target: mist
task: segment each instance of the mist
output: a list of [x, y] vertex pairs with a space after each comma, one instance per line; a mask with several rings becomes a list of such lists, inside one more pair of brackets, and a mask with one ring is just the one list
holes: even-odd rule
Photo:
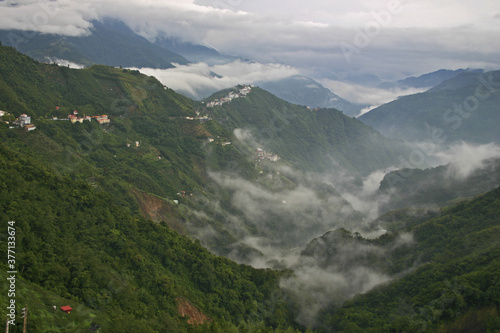
[[[294, 276], [281, 280], [280, 287], [298, 306], [297, 322], [314, 328], [318, 314], [328, 307], [337, 307], [357, 294], [367, 292], [375, 287], [401, 277], [409, 272], [403, 271], [389, 274], [394, 251], [403, 247], [411, 248], [415, 242], [411, 233], [391, 234], [385, 221], [377, 218], [389, 207], [393, 198], [404, 196], [398, 188], [382, 193], [380, 185], [386, 174], [398, 170], [401, 166], [397, 165], [363, 176], [342, 168], [332, 160], [332, 169], [322, 173], [302, 172], [285, 163], [267, 163], [256, 180], [248, 179], [235, 168], [222, 168], [223, 170], [207, 170], [214, 196], [204, 202], [203, 207], [190, 213], [191, 232], [210, 249], [221, 242], [221, 229], [206, 226], [211, 223], [225, 227], [223, 233], [232, 235], [234, 240], [223, 249], [219, 248], [214, 251], [241, 263], [249, 264], [258, 268], [291, 269]], [[478, 145], [462, 142], [454, 145], [427, 147], [425, 167], [446, 165], [447, 178], [442, 180], [444, 186], [449, 186], [449, 182], [466, 178], [478, 171], [487, 168], [492, 158], [500, 157], [500, 146], [494, 144]], [[241, 128], [234, 131], [234, 145], [238, 150], [252, 152], [258, 147], [265, 149], [255, 138], [249, 130]], [[387, 234], [392, 240], [383, 246], [378, 244], [376, 239]], [[421, 144], [414, 144], [413, 149], [424, 149]], [[436, 181], [430, 178], [429, 183], [435, 185]]]
[[366, 113], [379, 106], [397, 99], [398, 97], [420, 93], [425, 91], [431, 88], [416, 88], [400, 89], [402, 88], [385, 89], [352, 83], [328, 79], [323, 79], [317, 81], [321, 83], [321, 84], [342, 97], [354, 103], [371, 105], [361, 111], [358, 117]]
[[449, 164], [449, 173], [450, 177], [461, 179], [464, 179], [471, 175], [475, 171], [483, 169], [486, 165], [486, 161], [495, 158], [500, 158], [500, 146], [496, 144], [492, 143], [481, 145], [472, 144], [465, 142], [461, 142], [450, 147], [449, 149], [437, 152], [435, 155], [439, 160], [439, 164]]
[[294, 276], [281, 281], [280, 287], [290, 295], [299, 306], [297, 321], [305, 326], [314, 327], [319, 313], [327, 307], [336, 307], [341, 306], [343, 302], [353, 297], [357, 294], [366, 292], [377, 286], [388, 282], [407, 273], [400, 272], [393, 276], [386, 273], [388, 267], [392, 264], [391, 255], [393, 251], [402, 247], [411, 247], [414, 242], [412, 235], [407, 233], [395, 237], [389, 246], [375, 245], [362, 238], [360, 234], [353, 233], [343, 230], [336, 230], [311, 241], [302, 253], [296, 264], [292, 266]]
[[185, 65], [176, 65], [176, 67], [171, 69], [162, 69], [142, 68], [138, 70], [147, 75], [154, 76], [165, 85], [179, 93], [196, 100], [201, 100], [220, 90], [232, 87], [238, 84], [251, 84], [259, 81], [276, 80], [299, 74], [298, 70], [290, 66], [272, 63], [268, 63], [264, 64], [255, 62], [247, 62], [238, 60], [227, 64], [210, 66], [205, 63], [196, 63]]

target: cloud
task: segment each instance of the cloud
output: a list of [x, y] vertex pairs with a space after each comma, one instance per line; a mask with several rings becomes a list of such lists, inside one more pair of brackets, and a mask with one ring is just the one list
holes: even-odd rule
[[315, 325], [319, 312], [334, 303], [338, 306], [344, 301], [353, 297], [355, 294], [365, 292], [382, 283], [390, 281], [390, 277], [388, 275], [362, 267], [353, 268], [348, 271], [341, 271], [317, 269], [313, 267], [312, 268], [296, 269], [294, 278], [287, 279], [280, 281], [280, 287], [292, 296], [294, 300], [299, 306], [299, 313], [296, 318], [297, 322], [310, 327]]
[[369, 108], [364, 109], [360, 115], [376, 107], [394, 100], [401, 96], [415, 94], [428, 90], [428, 88], [392, 89], [384, 89], [346, 82], [336, 80], [324, 79], [319, 81], [320, 83], [335, 93], [352, 102], [371, 105]]
[[[243, 179], [234, 175], [228, 175], [220, 173], [210, 173], [210, 177], [218, 185], [231, 193], [231, 204], [257, 232], [258, 237], [267, 237], [275, 247], [287, 247], [304, 245], [307, 241], [335, 227], [343, 225], [349, 221], [349, 217], [356, 215], [348, 203], [335, 193], [322, 193], [321, 198], [311, 179], [308, 184], [300, 182], [293, 188], [289, 189], [273, 190]], [[261, 174], [261, 182], [280, 184], [282, 175], [275, 172]]]
[[178, 65], [174, 68], [165, 70], [159, 69], [141, 68], [140, 71], [147, 75], [152, 75], [159, 79], [163, 84], [176, 91], [192, 98], [199, 100], [209, 96], [214, 92], [240, 84], [247, 84], [254, 83], [258, 81], [275, 80], [298, 74], [298, 70], [290, 66], [270, 63], [264, 64], [252, 62], [235, 61], [227, 64], [210, 66], [205, 63], [197, 63], [185, 65]]
[[54, 1], [26, 1], [4, 1], [0, 2], [0, 29], [10, 29], [35, 31], [42, 33], [51, 33], [72, 36], [76, 36], [89, 34], [92, 26], [88, 21], [98, 18], [90, 3], [84, 2], [79, 2], [66, 0]]
[[481, 145], [476, 145], [463, 142], [452, 146], [447, 149], [436, 152], [435, 155], [439, 160], [439, 164], [450, 164], [448, 169], [452, 178], [465, 179], [475, 171], [482, 169], [486, 166], [486, 161], [493, 158], [500, 158], [500, 147], [496, 144], [492, 143]]
[[328, 306], [340, 306], [345, 301], [360, 293], [367, 292], [376, 286], [387, 282], [406, 273], [400, 272], [393, 276], [386, 273], [387, 269], [391, 264], [391, 256], [394, 251], [403, 247], [414, 245], [413, 235], [406, 233], [397, 236], [386, 246], [376, 245], [354, 235], [341, 230], [336, 230], [311, 241], [293, 266], [294, 276], [281, 280], [280, 285], [283, 290], [290, 295], [299, 306], [299, 313], [296, 320], [300, 323], [309, 327], [314, 327], [319, 313]]
[[[261, 63], [281, 63], [300, 69], [304, 75], [315, 77], [335, 76], [342, 79], [352, 74], [374, 73], [384, 79], [399, 79], [411, 75], [421, 74], [443, 68], [499, 68], [500, 42], [497, 37], [500, 32], [497, 17], [500, 11], [497, 2], [493, 0], [432, 2], [427, 0], [418, 2], [400, 1], [400, 10], [392, 10], [389, 4], [395, 2], [382, 0], [371, 1], [361, 0], [345, 3], [314, 0], [305, 3], [299, 0], [287, 1], [197, 0], [144, 1], [134, 0], [125, 2], [116, 0], [99, 1], [93, 0], [85, 1], [63, 0], [55, 1], [44, 0], [40, 1], [0, 1], [0, 27], [4, 29], [19, 29], [70, 35], [88, 34], [91, 28], [90, 20], [111, 17], [123, 20], [135, 31], [151, 40], [160, 35], [168, 36], [213, 47], [224, 53], [253, 59]], [[348, 57], [344, 45], [349, 45], [356, 51]]]
[[63, 66], [76, 69], [80, 69], [85, 68], [85, 65], [75, 63], [67, 60], [55, 58], [46, 57], [47, 61], [50, 63], [55, 63], [59, 65], [59, 66]]

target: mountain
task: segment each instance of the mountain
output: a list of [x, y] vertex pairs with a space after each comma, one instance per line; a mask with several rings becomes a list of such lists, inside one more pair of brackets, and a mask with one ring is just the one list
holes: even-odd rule
[[93, 28], [88, 36], [73, 37], [48, 34], [41, 34], [36, 32], [14, 31], [4, 30], [0, 31], [0, 40], [3, 45], [14, 46], [21, 52], [43, 62], [57, 62], [61, 60], [65, 60], [83, 65], [102, 64], [111, 66], [163, 68], [169, 68], [173, 67], [172, 63], [186, 64], [188, 61], [180, 55], [160, 46], [154, 44], [135, 33], [122, 22], [110, 19], [102, 21], [92, 21]]
[[[17, 325], [21, 326], [21, 304], [29, 309], [28, 325], [33, 332], [62, 331], [87, 331], [96, 325], [107, 331], [161, 332], [166, 330], [178, 332], [213, 330], [294, 329], [293, 319], [278, 284], [280, 276], [286, 272], [255, 269], [212, 254], [191, 238], [182, 235], [191, 232], [189, 223], [199, 222], [190, 216], [205, 207], [197, 204], [212, 195], [206, 171], [207, 156], [202, 149], [208, 135], [233, 137], [214, 122], [191, 121], [185, 117], [195, 117], [201, 105], [166, 88], [155, 79], [130, 70], [97, 65], [81, 70], [40, 63], [8, 47], [0, 46], [0, 109], [4, 111], [0, 125], [0, 168], [1, 226], [15, 228], [18, 272], [16, 276]], [[206, 220], [212, 214], [208, 211], [198, 221], [217, 234], [223, 245], [234, 242], [235, 234], [230, 233], [231, 226], [221, 226], [220, 210], [216, 212], [218, 225], [211, 226]], [[213, 164], [224, 158], [238, 158], [242, 167], [254, 172], [250, 163], [235, 149], [209, 156]], [[29, 131], [14, 124], [15, 118], [26, 119], [22, 114], [28, 114], [36, 128]], [[69, 305], [74, 309], [70, 316], [58, 309], [53, 311], [54, 306]], [[1, 240], [0, 248], [7, 253], [7, 242]], [[110, 122], [97, 123], [104, 113]], [[1, 284], [1, 292], [8, 294], [7, 284]], [[2, 269], [1, 277], [7, 279], [7, 269]], [[82, 120], [73, 122], [68, 120], [68, 115]], [[6, 304], [1, 311], [2, 317], [7, 315]]]
[[[287, 327], [291, 321], [284, 300], [279, 296], [278, 279], [283, 272], [254, 269], [211, 254], [196, 242], [175, 232], [164, 223], [155, 223], [142, 217], [116, 201], [111, 193], [103, 189], [103, 182], [99, 181], [92, 185], [84, 179], [76, 179], [60, 174], [52, 167], [26, 154], [17, 152], [1, 143], [0, 148], [1, 226], [15, 231], [16, 275], [4, 269], [0, 274], [3, 280], [15, 275], [15, 288], [9, 293], [8, 283], [2, 283], [0, 289], [5, 295], [14, 293], [17, 307], [17, 319], [12, 318], [11, 331], [17, 326], [22, 327], [21, 308], [28, 307], [28, 326], [32, 332], [64, 331], [83, 332], [98, 327], [107, 332], [188, 332], [196, 325], [201, 331], [219, 328], [224, 330], [247, 329], [256, 326]], [[58, 308], [69, 305], [73, 310], [70, 316]], [[10, 313], [2, 299], [2, 316], [6, 317]], [[1, 241], [0, 248], [7, 252], [7, 241]], [[249, 322], [240, 324], [243, 319]]]
[[[242, 98], [235, 98], [229, 103], [207, 109], [207, 112], [220, 122], [227, 130], [232, 132], [237, 128], [250, 130], [256, 141], [301, 169], [313, 171], [325, 171], [337, 165], [352, 171], [364, 173], [388, 166], [396, 162], [398, 155], [406, 151], [406, 147], [384, 137], [358, 120], [346, 116], [340, 111], [333, 109], [322, 109], [312, 110], [302, 106], [291, 104], [258, 87], [253, 87], [251, 93]], [[231, 92], [227, 90], [204, 100], [206, 104]]]
[[[282, 280], [281, 284], [293, 299], [299, 303], [299, 318], [315, 328], [317, 332], [468, 332], [473, 331], [484, 332], [497, 329], [500, 324], [498, 306], [500, 262], [498, 258], [500, 247], [498, 240], [500, 225], [497, 217], [500, 210], [500, 187], [492, 191], [468, 201], [420, 216], [410, 209], [393, 215], [396, 220], [408, 222], [402, 229], [400, 223], [397, 229], [392, 229], [389, 223], [378, 225], [387, 229], [379, 238], [365, 238], [359, 233], [341, 229], [329, 232], [311, 241], [302, 252], [299, 260], [294, 268], [296, 275]], [[321, 288], [319, 283], [331, 281], [328, 289]], [[383, 224], [383, 216], [378, 222]]]
[[[319, 119], [309, 110], [286, 102], [258, 88], [247, 96], [240, 114], [270, 124], [269, 128], [289, 139], [276, 141], [279, 146], [268, 145], [263, 139], [260, 146], [248, 145], [243, 137], [236, 135], [235, 127], [227, 126], [226, 115], [216, 116], [211, 109], [170, 90], [153, 77], [144, 76], [137, 71], [96, 65], [80, 70], [39, 63], [17, 53], [12, 48], [2, 47], [0, 72], [1, 109], [7, 111], [13, 119], [24, 113], [32, 117], [37, 130], [25, 136], [19, 136], [5, 128], [5, 144], [17, 147], [21, 144], [38, 157], [58, 170], [78, 179], [83, 178], [113, 194], [115, 200], [146, 217], [159, 221], [166, 221], [172, 228], [195, 237], [217, 254], [226, 255], [246, 263], [259, 254], [258, 245], [243, 240], [259, 237], [268, 240], [275, 246], [288, 248], [301, 244], [341, 223], [355, 223], [363, 218], [332, 187], [324, 184], [320, 178], [308, 176], [306, 170], [323, 170], [334, 166], [327, 154], [344, 159], [338, 163], [346, 167], [360, 163], [356, 170], [363, 170], [385, 164], [379, 159], [396, 153], [393, 143], [365, 125], [334, 110], [317, 112]], [[286, 130], [278, 129], [277, 113], [266, 111], [276, 108], [299, 112], [295, 125]], [[67, 119], [76, 109], [79, 117], [107, 114], [111, 124], [101, 126], [95, 121], [71, 124]], [[238, 128], [253, 127], [255, 123], [238, 121]], [[256, 154], [257, 147], [267, 151], [262, 161]], [[372, 156], [362, 157], [363, 151], [371, 152]], [[302, 126], [303, 135], [297, 131]]]
[[[470, 331], [472, 327], [498, 328], [498, 231], [499, 189], [467, 202], [420, 216], [411, 210], [388, 213], [392, 219], [375, 226], [389, 231], [366, 239], [361, 234], [369, 224], [318, 172], [338, 172], [346, 176], [345, 169], [364, 175], [395, 162], [408, 148], [388, 139], [370, 127], [334, 109], [312, 110], [285, 102], [261, 88], [246, 86], [222, 91], [202, 103], [180, 95], [139, 71], [96, 65], [80, 70], [37, 62], [9, 47], [0, 46], [0, 210], [0, 225], [15, 238], [16, 327], [22, 326], [21, 307], [28, 307], [28, 327], [32, 332], [100, 330], [110, 332], [304, 332], [304, 325], [313, 325], [320, 331], [420, 331], [442, 327], [452, 331]], [[3, 297], [0, 315], [9, 318], [8, 297]], [[7, 254], [13, 238], [0, 240], [0, 250]], [[234, 262], [229, 257], [261, 267], [281, 267], [277, 269], [258, 269]], [[6, 266], [0, 272], [0, 278], [13, 280]], [[0, 293], [8, 295], [12, 284], [2, 283]], [[73, 308], [71, 315], [58, 309], [65, 304]], [[217, 98], [220, 105], [209, 106]], [[36, 128], [26, 125], [29, 119]]]
[[[372, 74], [351, 74], [347, 76], [341, 81], [344, 81], [352, 83], [363, 86], [374, 87], [381, 83], [381, 79], [376, 75]], [[339, 80], [338, 77], [337, 80]]]
[[422, 141], [429, 140], [435, 143], [444, 143], [449, 144], [457, 140], [480, 143], [500, 142], [500, 132], [496, 129], [500, 119], [500, 89], [500, 71], [495, 71], [484, 73], [469, 72], [467, 71], [452, 78], [425, 92], [408, 96], [401, 97], [394, 101], [383, 105], [359, 117], [360, 120], [376, 129], [386, 136], [411, 141]]
[[[351, 300], [340, 305], [333, 304], [321, 313], [317, 322], [318, 332], [379, 332], [410, 332], [469, 332], [474, 331], [485, 332], [497, 329], [500, 325], [498, 306], [500, 264], [499, 260], [500, 246], [498, 239], [500, 227], [497, 216], [500, 210], [500, 187], [468, 202], [463, 202], [442, 210], [437, 214], [396, 233], [389, 232], [375, 240], [368, 240], [353, 234], [344, 236], [350, 244], [358, 244], [358, 253], [364, 257], [371, 256], [372, 261], [361, 267], [377, 267], [382, 270], [386, 267], [392, 267], [384, 272], [394, 276], [391, 280], [382, 283], [371, 291], [357, 295]], [[329, 237], [323, 236], [322, 248], [336, 245], [329, 243]], [[414, 219], [412, 212], [408, 212], [407, 219]]]
[[295, 104], [308, 106], [312, 108], [334, 108], [344, 112], [347, 116], [357, 116], [366, 105], [355, 104], [343, 99], [312, 79], [304, 76], [298, 75], [278, 80], [261, 82], [255, 83], [260, 87], [270, 92], [280, 98], [291, 103]]
[[416, 77], [409, 77], [405, 79], [394, 82], [384, 82], [378, 85], [378, 88], [387, 89], [393, 89], [426, 88], [430, 88], [435, 86], [460, 74], [465, 72], [482, 73], [484, 70], [476, 69], [477, 70], [468, 69], [448, 70], [442, 69], [437, 71], [429, 73]]
[[188, 42], [185, 42], [175, 38], [164, 37], [160, 36], [155, 40], [155, 44], [165, 48], [181, 55], [189, 61], [192, 62], [204, 62], [211, 66], [213, 65], [224, 64], [238, 60], [242, 58], [222, 54], [213, 48]]
[[461, 175], [459, 167], [455, 164], [451, 164], [423, 170], [417, 169], [408, 169], [393, 171], [386, 174], [380, 185], [380, 190], [377, 195], [386, 197], [383, 204], [380, 208], [381, 212], [408, 207], [419, 207], [423, 208], [440, 205], [441, 206], [458, 199], [469, 198], [491, 190], [500, 186], [500, 159], [493, 159], [484, 161], [482, 166], [466, 175]]

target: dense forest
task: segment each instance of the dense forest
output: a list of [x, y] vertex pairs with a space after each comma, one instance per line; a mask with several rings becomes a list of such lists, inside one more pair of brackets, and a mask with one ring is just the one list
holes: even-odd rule
[[[176, 206], [172, 199], [185, 203], [189, 199], [176, 195], [179, 191], [193, 193], [204, 192], [204, 172], [201, 142], [208, 135], [199, 125], [186, 121], [185, 116], [195, 115], [196, 103], [177, 94], [160, 84], [157, 80], [134, 71], [97, 66], [84, 70], [41, 64], [6, 47], [1, 47], [1, 109], [7, 112], [3, 119], [10, 122], [24, 113], [28, 114], [37, 128], [31, 132], [4, 123], [0, 124], [1, 148], [1, 165], [2, 227], [14, 220], [16, 229], [17, 262], [19, 266], [17, 302], [28, 305], [30, 331], [87, 331], [94, 323], [106, 331], [152, 332], [157, 331], [183, 331], [197, 329], [186, 317], [181, 316], [183, 304], [188, 304], [199, 312], [205, 327], [197, 330], [225, 331], [240, 328], [286, 329], [292, 326], [291, 310], [278, 286], [279, 277], [290, 272], [254, 269], [211, 254], [196, 241], [181, 235], [167, 225], [183, 219], [182, 205]], [[136, 198], [142, 194], [161, 200], [167, 212], [156, 222], [146, 218]], [[93, 120], [73, 123], [65, 119], [76, 110], [81, 116], [106, 114], [113, 119], [113, 123], [102, 125]], [[52, 307], [70, 304], [75, 310], [68, 316], [53, 311]], [[208, 126], [214, 134], [229, 135], [214, 123]], [[2, 251], [7, 252], [7, 244], [2, 238]]]
[[[70, 178], [38, 160], [0, 144], [0, 192], [2, 211], [1, 224], [6, 231], [10, 221], [15, 221], [16, 255], [18, 275], [16, 301], [29, 307], [29, 332], [68, 331], [87, 331], [92, 324], [100, 326], [104, 331], [127, 332], [187, 331], [192, 328], [189, 321], [179, 315], [179, 307], [185, 300], [203, 314], [205, 328], [197, 328], [200, 332], [210, 329], [214, 331], [256, 327], [288, 328], [292, 322], [290, 309], [278, 287], [279, 277], [291, 273], [251, 268], [211, 254], [197, 242], [180, 235], [165, 224], [146, 220], [119, 202], [108, 192], [83, 180]], [[69, 316], [52, 310], [52, 306], [69, 305], [75, 310]], [[7, 254], [7, 242], [4, 236], [1, 243], [1, 251]], [[7, 295], [7, 284], [1, 283], [2, 294]], [[7, 279], [6, 270], [2, 269], [2, 278]], [[3, 306], [2, 313], [5, 318], [7, 307]], [[19, 320], [16, 327], [22, 327]]]
[[[236, 99], [231, 102], [214, 108], [209, 111], [224, 127], [231, 131], [237, 128], [248, 128], [256, 140], [303, 170], [322, 171], [332, 167], [332, 160], [334, 165], [364, 174], [396, 163], [398, 155], [407, 152], [409, 148], [399, 142], [385, 138], [376, 131], [354, 118], [345, 116], [342, 112], [335, 109], [308, 109], [307, 107], [291, 104], [280, 99], [265, 90], [255, 87], [247, 98]], [[221, 92], [212, 95], [208, 100], [221, 97]]]
[[[463, 196], [472, 196], [471, 186], [494, 181], [488, 174], [474, 174], [470, 180], [450, 188], [431, 186], [394, 200], [397, 211], [389, 211], [372, 223], [387, 230], [377, 238], [362, 237], [353, 226], [364, 219], [332, 186], [310, 176], [310, 171], [324, 170], [334, 157], [339, 167], [352, 168], [362, 174], [383, 166], [407, 148], [387, 139], [369, 127], [332, 109], [311, 110], [284, 102], [257, 87], [246, 97], [213, 109], [175, 93], [153, 78], [132, 70], [97, 65], [79, 70], [38, 62], [7, 47], [0, 47], [0, 109], [6, 112], [0, 124], [0, 252], [8, 253], [8, 227], [15, 228], [16, 254], [16, 324], [9, 332], [22, 332], [21, 308], [28, 306], [28, 332], [86, 332], [99, 329], [103, 332], [295, 332], [309, 330], [326, 332], [494, 332], [500, 329], [499, 233], [500, 188], [463, 202]], [[324, 234], [339, 221], [348, 224], [310, 242], [300, 254], [303, 261], [313, 258], [318, 269], [340, 273], [357, 265], [376, 270], [391, 278], [370, 291], [351, 290], [352, 298], [332, 297], [316, 316], [305, 323], [299, 319], [304, 307], [314, 307], [315, 301], [283, 287], [283, 281], [291, 281], [299, 275], [301, 267], [277, 263], [274, 269], [257, 269], [214, 254], [229, 254], [239, 239], [233, 221], [245, 221], [237, 226], [250, 235], [295, 243], [295, 237], [309, 235], [310, 228], [319, 226]], [[260, 225], [246, 218], [244, 209], [233, 204], [242, 187], [256, 190], [255, 203], [269, 216], [259, 216]], [[414, 173], [401, 187], [404, 191], [423, 179], [438, 179], [446, 170], [442, 167]], [[425, 202], [426, 193], [434, 193], [444, 207], [405, 208], [405, 201]], [[275, 164], [255, 161], [255, 150], [258, 144], [282, 158]], [[107, 115], [111, 122], [102, 124], [93, 119], [72, 123], [67, 115], [81, 117]], [[375, 249], [376, 256], [367, 250], [348, 260], [337, 255], [350, 248]], [[13, 122], [25, 112], [37, 129], [28, 131]], [[1, 283], [1, 315], [6, 317], [8, 284]], [[245, 138], [255, 145], [243, 144], [234, 129], [246, 127], [252, 133]], [[8, 279], [7, 259], [0, 264], [0, 279]], [[263, 255], [249, 246], [238, 249], [240, 254]], [[204, 230], [212, 238], [199, 240], [194, 230]], [[288, 206], [284, 194], [299, 197]], [[69, 315], [59, 308], [68, 305], [74, 309]], [[391, 190], [386, 178], [380, 191]], [[207, 115], [211, 121], [198, 121], [193, 118]], [[491, 169], [497, 174], [497, 161], [491, 161]], [[320, 286], [325, 295], [332, 283]], [[302, 222], [296, 231], [292, 222]], [[212, 98], [228, 94], [225, 90]], [[302, 206], [304, 200], [315, 205]], [[464, 191], [454, 197], [457, 188]]]

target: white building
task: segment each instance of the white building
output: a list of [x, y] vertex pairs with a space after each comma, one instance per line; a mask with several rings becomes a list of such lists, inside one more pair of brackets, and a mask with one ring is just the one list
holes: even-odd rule
[[22, 128], [23, 127], [26, 125], [31, 124], [31, 117], [26, 115], [27, 114], [21, 114], [18, 119], [19, 124]]

